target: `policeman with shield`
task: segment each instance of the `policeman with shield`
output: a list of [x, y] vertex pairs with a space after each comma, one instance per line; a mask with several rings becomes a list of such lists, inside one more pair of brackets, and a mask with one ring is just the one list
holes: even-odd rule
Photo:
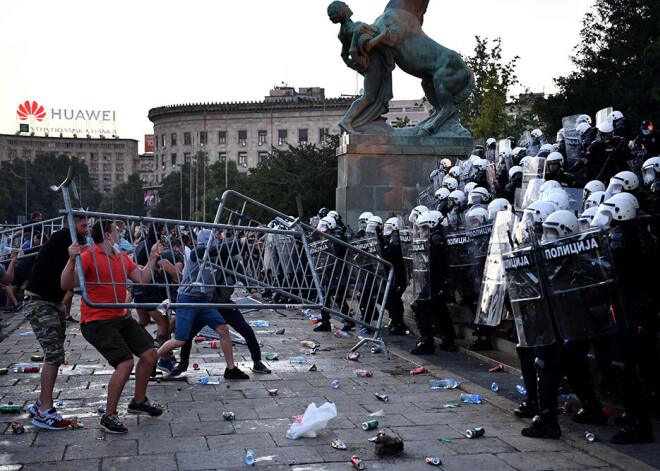
[[415, 355], [430, 354], [435, 352], [435, 345], [434, 336], [436, 331], [443, 341], [439, 348], [448, 351], [456, 351], [454, 340], [455, 335], [451, 321], [451, 316], [446, 304], [447, 298], [445, 291], [446, 273], [447, 262], [445, 258], [445, 243], [441, 221], [442, 215], [437, 211], [428, 211], [418, 216], [415, 221], [418, 230], [418, 234], [413, 243], [412, 251], [414, 268], [413, 277], [417, 297], [410, 307], [413, 312], [420, 334], [416, 347], [410, 352]]
[[402, 244], [399, 235], [400, 227], [400, 223], [398, 219], [394, 217], [386, 220], [383, 228], [381, 241], [381, 251], [383, 259], [391, 263], [394, 270], [393, 284], [390, 288], [386, 301], [385, 308], [388, 312], [390, 319], [389, 331], [390, 335], [404, 335], [407, 330], [403, 320], [404, 308], [402, 296], [406, 289], [408, 284], [402, 249]]

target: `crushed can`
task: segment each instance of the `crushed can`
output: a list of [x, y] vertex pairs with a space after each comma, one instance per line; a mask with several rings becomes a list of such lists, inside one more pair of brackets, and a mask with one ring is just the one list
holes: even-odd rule
[[365, 466], [361, 459], [357, 456], [352, 456], [351, 458], [351, 462], [354, 467], [359, 470], [361, 470], [365, 468]]
[[588, 432], [585, 432], [585, 437], [588, 442], [593, 442], [596, 440], [596, 436], [594, 432], [590, 431], [586, 431]]
[[411, 376], [412, 375], [416, 375], [425, 373], [426, 371], [424, 367], [420, 367], [410, 371]]
[[13, 422], [12, 423], [12, 433], [15, 434], [23, 434], [25, 431], [24, 427], [20, 422], [16, 421], [15, 421]]
[[99, 406], [101, 407], [98, 407], [97, 412], [103, 414], [107, 413], [106, 412], [106, 410], [103, 406]]
[[347, 354], [347, 359], [352, 361], [356, 361], [358, 360], [360, 355], [358, 352], [353, 352], [355, 353], [351, 353]]
[[200, 369], [198, 364], [196, 363], [194, 363], [193, 366], [193, 370], [198, 370]]
[[572, 404], [568, 401], [563, 404], [563, 410], [566, 412], [571, 412], [572, 410]]
[[387, 402], [388, 402], [389, 398], [388, 395], [380, 393], [376, 393], [374, 394], [380, 401]]
[[439, 457], [427, 457], [426, 459], [426, 463], [430, 465], [439, 466], [443, 463], [442, 462]]
[[484, 436], [486, 430], [482, 427], [476, 427], [474, 428], [468, 429], [465, 434], [466, 438], [472, 439]]
[[38, 362], [43, 362], [44, 360], [44, 356], [39, 354], [38, 352], [34, 355], [33, 355], [30, 357], [31, 361]]
[[228, 421], [236, 420], [235, 419], [235, 415], [234, 413], [229, 411], [225, 411], [224, 413], [223, 411], [223, 418]]
[[382, 351], [382, 347], [380, 346], [373, 346], [371, 350], [372, 353], [381, 353]]
[[1, 406], [0, 407], [0, 413], [22, 413], [23, 411], [22, 406], [18, 405], [3, 405]]
[[267, 391], [269, 395], [274, 396], [278, 394], [279, 389], [268, 389]]
[[308, 369], [308, 371], [317, 371], [317, 367], [316, 364], [312, 364]]
[[334, 438], [331, 443], [332, 447], [336, 449], [343, 450], [347, 449], [347, 447], [344, 442], [340, 439], [338, 438]]
[[320, 348], [320, 347], [318, 344], [312, 348], [310, 352], [313, 355], [317, 354]]
[[378, 427], [378, 421], [376, 420], [371, 420], [363, 423], [362, 426], [363, 430], [368, 431], [366, 430], [371, 430], [379, 428]]
[[279, 359], [279, 355], [275, 353], [270, 353], [272, 354], [267, 354], [265, 358], [270, 361], [278, 361]]
[[501, 364], [489, 369], [489, 372], [499, 372], [503, 371], [503, 364], [502, 366]]
[[82, 421], [80, 421], [77, 417], [73, 417], [70, 421], [70, 425], [71, 429], [79, 429], [84, 427], [84, 425]]

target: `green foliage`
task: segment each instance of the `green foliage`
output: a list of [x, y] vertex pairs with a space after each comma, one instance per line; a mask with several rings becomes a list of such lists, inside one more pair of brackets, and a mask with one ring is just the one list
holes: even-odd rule
[[141, 216], [146, 215], [146, 206], [144, 203], [144, 196], [142, 188], [143, 184], [139, 175], [134, 173], [129, 176], [128, 180], [114, 187], [113, 190], [105, 194], [99, 208], [100, 212]]
[[404, 128], [409, 126], [410, 124], [410, 118], [406, 115], [403, 119], [399, 117], [396, 118], [396, 121], [394, 125], [395, 128]]
[[660, 3], [656, 0], [597, 0], [592, 10], [584, 16], [580, 43], [576, 48], [576, 54], [571, 59], [575, 67], [573, 72], [567, 76], [554, 79], [560, 91], [553, 96], [537, 101], [538, 112], [551, 133], [561, 126], [561, 117], [575, 114], [586, 113], [592, 116], [599, 110], [609, 106], [622, 112], [629, 120], [633, 129], [644, 119], [657, 117], [660, 113], [660, 86], [657, 78], [660, 71]]
[[179, 171], [172, 172], [163, 179], [161, 188], [158, 191], [158, 203], [151, 212], [152, 216], [160, 218], [171, 219], [179, 219], [181, 215], [182, 210], [183, 214], [182, 220], [190, 220], [190, 184], [189, 186], [191, 164], [185, 163]]
[[23, 178], [27, 172], [28, 208], [28, 214], [37, 211], [41, 212], [45, 220], [59, 216], [59, 210], [64, 207], [62, 196], [51, 191], [49, 187], [53, 185], [58, 186], [66, 177], [69, 166], [74, 166], [74, 181], [80, 198], [76, 199], [71, 191], [72, 202], [73, 206], [81, 206], [96, 209], [101, 201], [101, 194], [93, 189], [86, 164], [78, 157], [57, 156], [53, 153], [38, 155], [33, 161], [26, 161], [19, 159], [12, 161], [3, 161], [0, 165], [0, 177], [4, 183], [0, 188], [0, 221], [11, 223], [16, 222], [17, 216], [25, 214], [25, 182]]

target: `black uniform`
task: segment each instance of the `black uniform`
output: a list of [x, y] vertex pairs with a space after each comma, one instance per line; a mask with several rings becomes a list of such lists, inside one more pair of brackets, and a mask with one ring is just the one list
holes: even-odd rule
[[630, 135], [631, 135], [628, 121], [626, 118], [622, 118], [617, 120], [613, 123], [614, 133], [615, 136], [620, 137], [628, 141], [630, 140]]
[[383, 259], [391, 263], [394, 271], [393, 276], [393, 285], [390, 286], [390, 290], [387, 297], [385, 307], [387, 309], [390, 319], [390, 333], [402, 333], [405, 329], [405, 325], [403, 321], [404, 308], [402, 296], [407, 287], [407, 283], [406, 272], [402, 252], [400, 239], [398, 233], [380, 238], [382, 255]]
[[515, 177], [506, 185], [500, 196], [508, 200], [511, 205], [513, 205], [515, 201], [515, 197], [516, 189], [521, 188], [522, 184], [522, 173], [519, 173], [513, 176]]
[[562, 169], [560, 167], [559, 172], [555, 173], [551, 172], [546, 172], [544, 177], [546, 181], [552, 181], [550, 180], [556, 181], [560, 183], [562, 187], [571, 187], [571, 188], [575, 187], [575, 179], [571, 173], [567, 173]]
[[617, 173], [624, 170], [628, 170], [627, 161], [632, 158], [631, 153], [626, 141], [622, 138], [614, 136], [609, 141], [597, 140], [592, 143], [582, 157], [587, 159], [586, 163], [582, 160], [578, 162], [572, 167], [571, 172], [574, 174], [584, 169], [586, 181], [599, 180], [607, 185], [611, 177]]
[[419, 298], [414, 301], [411, 306], [420, 335], [419, 341], [416, 348], [410, 352], [416, 354], [433, 353], [435, 349], [434, 344], [434, 336], [436, 331], [443, 341], [441, 348], [448, 350], [456, 350], [454, 339], [455, 335], [451, 320], [451, 315], [447, 306], [448, 299], [446, 291], [446, 281], [447, 265], [444, 233], [442, 226], [438, 225], [433, 231], [430, 236], [429, 280], [423, 288]]
[[644, 135], [641, 131], [637, 136], [634, 141], [637, 148], [640, 148], [642, 145], [647, 151], [647, 156], [649, 157], [660, 156], [660, 130], [653, 129], [648, 135]]

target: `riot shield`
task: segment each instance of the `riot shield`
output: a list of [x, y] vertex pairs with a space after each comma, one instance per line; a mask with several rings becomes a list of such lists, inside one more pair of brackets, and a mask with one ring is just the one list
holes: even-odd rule
[[412, 274], [414, 294], [417, 299], [430, 299], [431, 292], [429, 284], [430, 280], [429, 268], [430, 250], [428, 231], [426, 234], [422, 234], [414, 239], [411, 245], [411, 250], [413, 270]]
[[518, 145], [526, 148], [526, 155], [533, 157], [537, 155], [540, 149], [540, 144], [532, 138], [530, 132], [526, 132], [520, 137]]
[[422, 189], [422, 187], [417, 183], [418, 198], [417, 196], [417, 205], [423, 205], [429, 208], [435, 207], [435, 200], [434, 196], [436, 191], [433, 189], [433, 185], [429, 185], [426, 189]]
[[547, 242], [540, 244], [543, 266], [543, 272], [547, 296], [560, 336], [567, 341], [590, 338], [623, 331], [627, 326], [626, 314], [621, 306], [617, 283], [607, 236], [598, 230], [594, 230]]
[[549, 345], [553, 343], [555, 339], [553, 326], [547, 305], [547, 301], [544, 296], [541, 276], [538, 261], [538, 250], [530, 246], [504, 253], [502, 259], [506, 278], [507, 290], [511, 304], [512, 311], [520, 345], [525, 347]]
[[409, 283], [413, 273], [412, 242], [413, 244], [413, 231], [408, 227], [403, 224], [403, 219], [399, 216], [399, 235], [406, 274], [406, 281]]
[[486, 260], [481, 283], [481, 288], [476, 310], [475, 323], [484, 325], [495, 326], [501, 322], [504, 306], [504, 302], [506, 291], [506, 286], [501, 254], [507, 250], [511, 250], [511, 234], [517, 217], [509, 211], [500, 211], [497, 215], [493, 224]]
[[475, 293], [480, 291], [482, 278], [488, 253], [493, 225], [491, 223], [483, 226], [471, 229], [468, 232], [472, 245], [471, 252], [473, 259], [475, 289]]
[[596, 122], [595, 127], [598, 128], [603, 123], [608, 122], [609, 115], [612, 113], [613, 109], [612, 107], [608, 107], [601, 110], [599, 110], [596, 114]]
[[349, 270], [349, 284], [353, 288], [353, 292], [359, 300], [359, 304], [362, 320], [370, 324], [376, 311], [379, 294], [379, 285], [376, 280], [379, 278], [386, 278], [384, 265], [376, 262], [381, 256], [381, 249], [379, 240], [376, 234], [372, 232], [368, 232], [364, 237], [350, 241], [351, 245], [365, 252], [355, 251], [351, 252], [351, 262]]
[[528, 164], [524, 165], [523, 170], [523, 177], [521, 187], [521, 193], [525, 195], [530, 181], [534, 179], [544, 179], [545, 163], [545, 157], [533, 157]]
[[472, 246], [468, 232], [464, 229], [458, 230], [453, 230], [450, 228], [446, 233], [445, 241], [447, 265], [447, 288], [450, 294], [456, 297], [457, 301], [469, 297], [476, 296], [477, 292], [475, 288], [475, 279], [474, 258], [472, 254]]
[[572, 168], [579, 159], [581, 150], [581, 136], [577, 133], [576, 124], [577, 118], [581, 115], [573, 115], [562, 118], [562, 124], [564, 131], [564, 139], [566, 151], [566, 156], [568, 163], [568, 168]]
[[516, 211], [522, 211], [535, 201], [539, 200], [540, 196], [540, 189], [543, 184], [545, 180], [541, 178], [536, 178], [528, 182], [525, 192], [523, 194], [522, 188], [520, 192], [516, 192], [515, 207]]
[[583, 189], [579, 188], [562, 188], [568, 196], [569, 200], [569, 211], [579, 215], [582, 211], [583, 199]]

